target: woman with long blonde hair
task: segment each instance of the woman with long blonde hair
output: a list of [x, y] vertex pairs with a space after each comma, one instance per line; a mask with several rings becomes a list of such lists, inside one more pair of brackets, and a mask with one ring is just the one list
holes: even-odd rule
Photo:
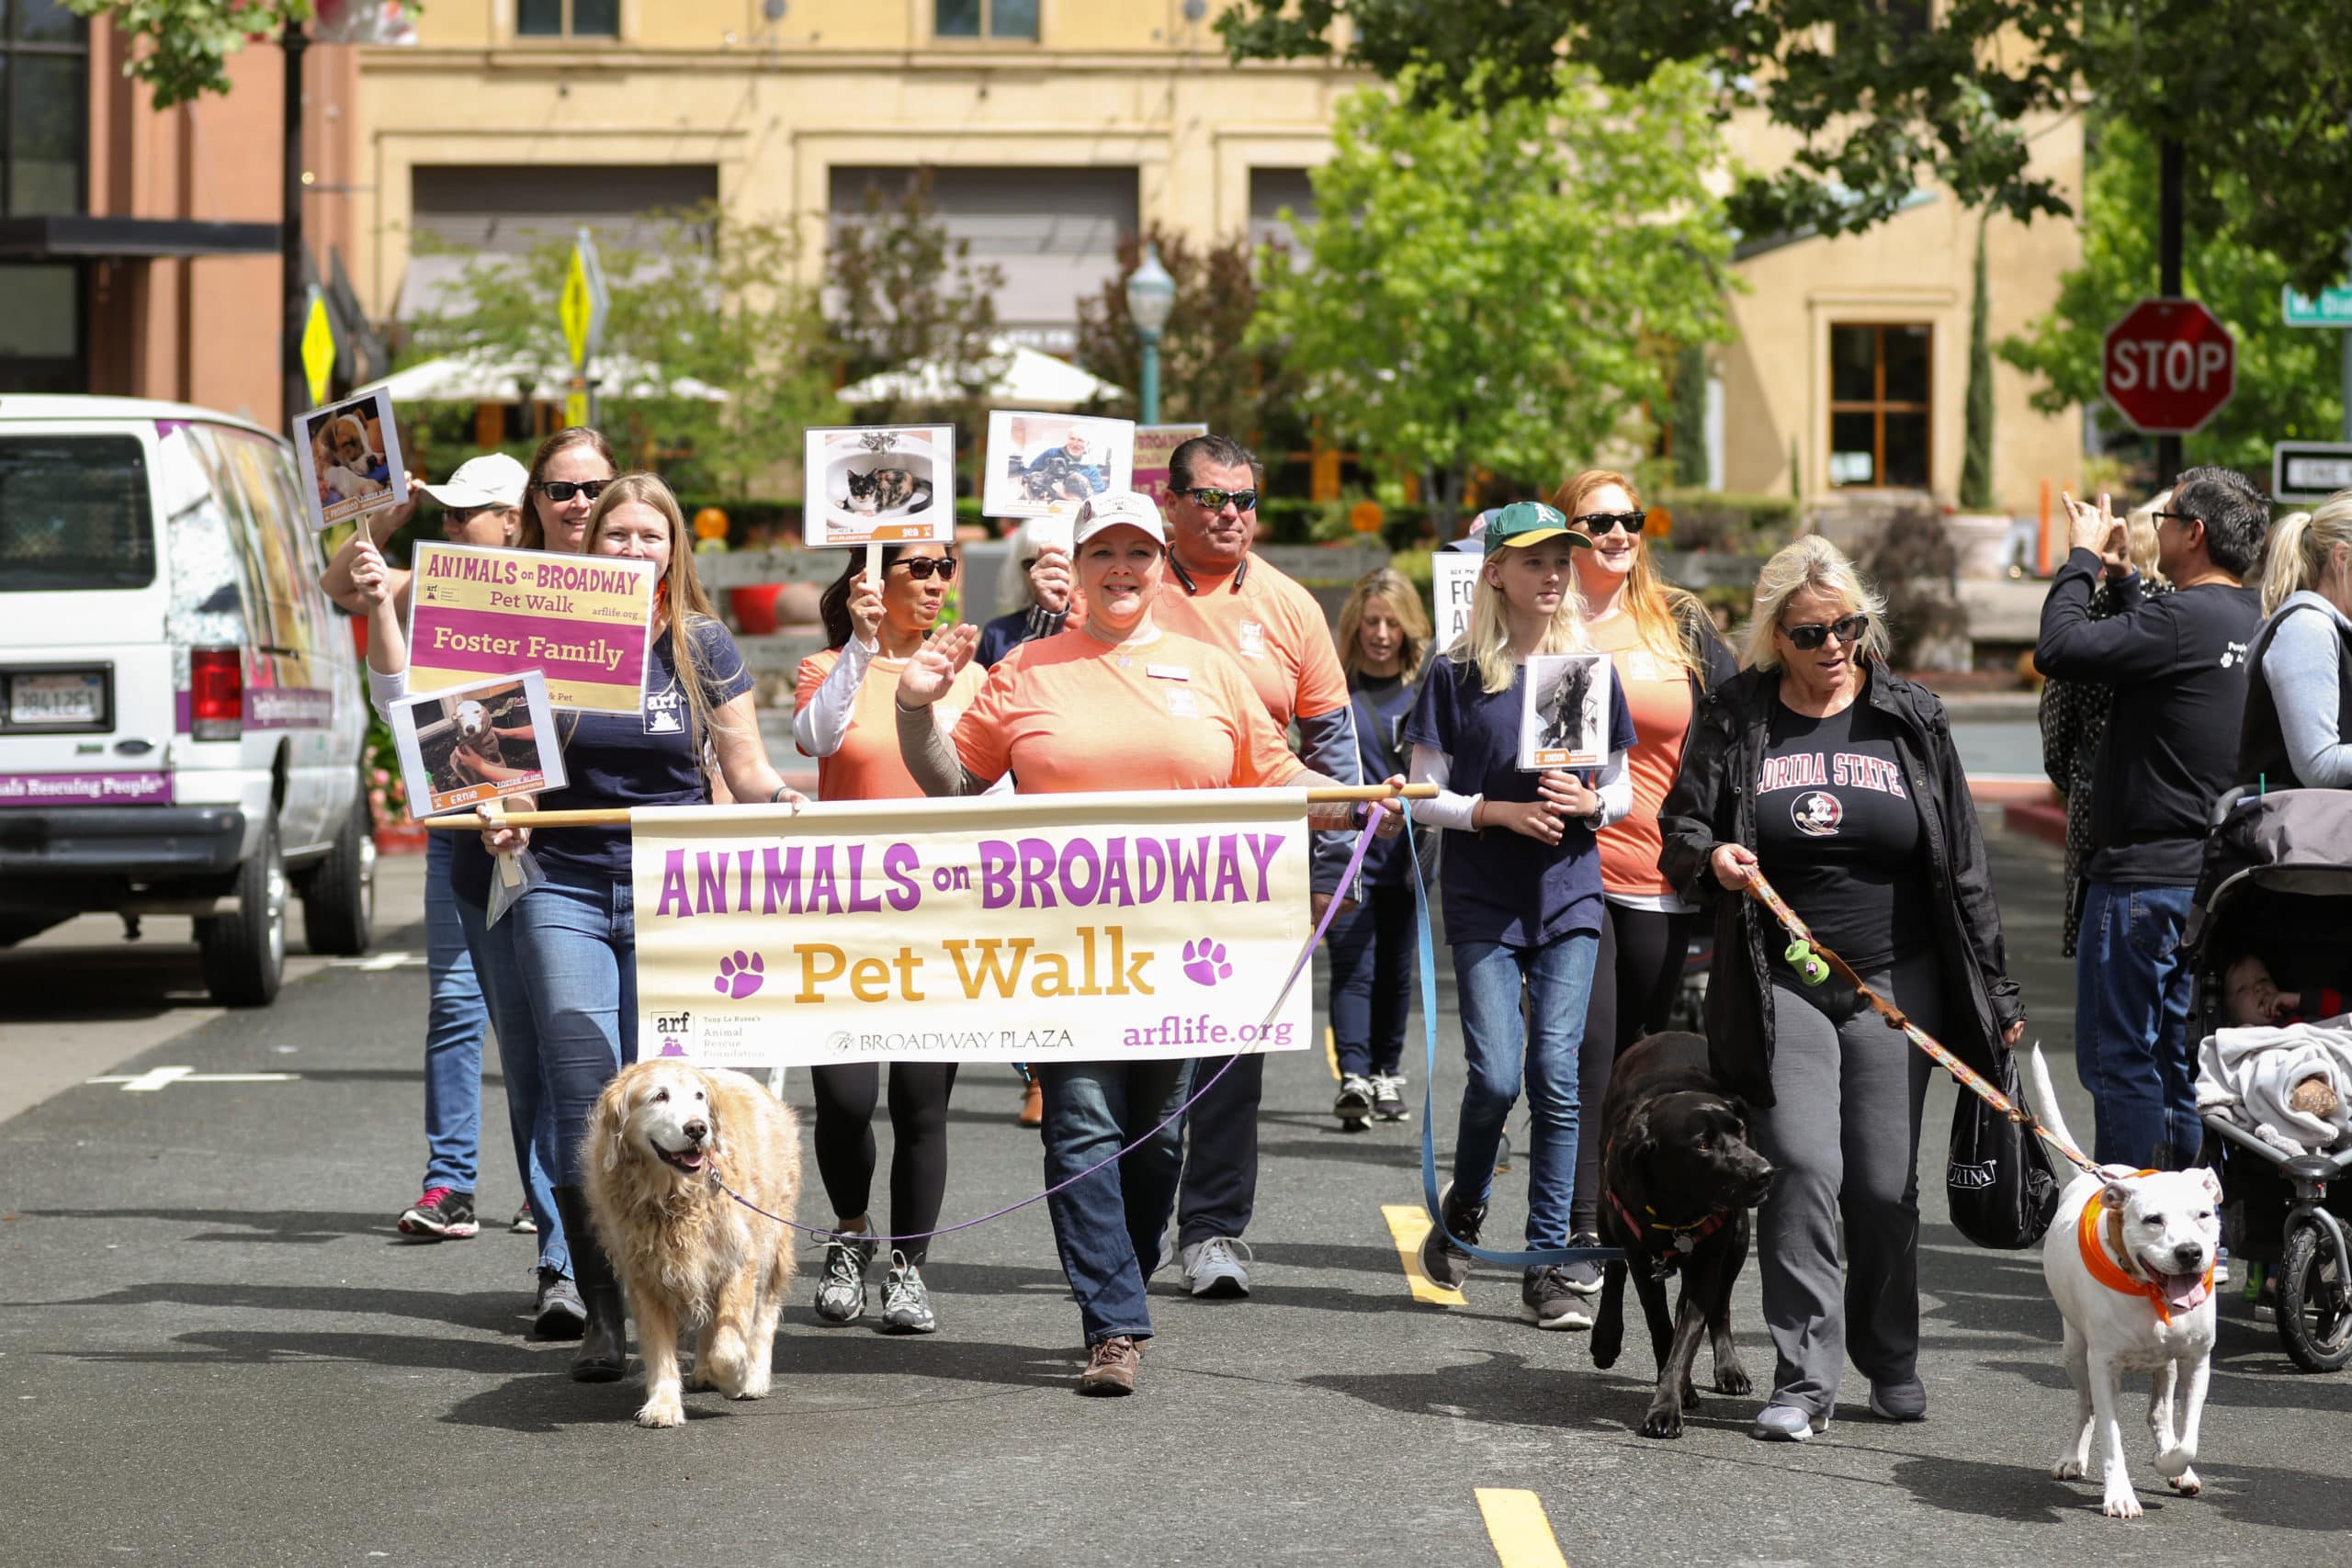
[[2266, 622], [2250, 646], [2249, 660], [2261, 678], [2250, 683], [2238, 770], [2240, 784], [2263, 788], [2352, 787], [2352, 742], [2346, 739], [2346, 722], [2352, 722], [2352, 490], [2335, 493], [2310, 513], [2294, 513], [2273, 526], [2261, 591]]
[[[1454, 1242], [1477, 1243], [1507, 1117], [1526, 1081], [1532, 1129], [1527, 1246], [1552, 1250], [1567, 1246], [1579, 1137], [1578, 1056], [1603, 916], [1598, 833], [1625, 814], [1633, 795], [1625, 759], [1636, 738], [1621, 688], [1611, 683], [1604, 763], [1599, 770], [1521, 771], [1520, 740], [1529, 658], [1588, 650], [1573, 558], [1592, 547], [1557, 509], [1537, 502], [1513, 502], [1489, 522], [1466, 634], [1430, 665], [1404, 738], [1411, 744], [1411, 778], [1438, 786], [1437, 798], [1415, 804], [1416, 819], [1443, 829], [1442, 910], [1457, 982], [1468, 1077], [1459, 1117], [1453, 1177], [1419, 1258], [1431, 1280], [1458, 1288], [1468, 1276], [1471, 1256]], [[1589, 1328], [1591, 1310], [1557, 1266], [1527, 1269], [1521, 1291], [1522, 1318], [1543, 1328]]]
[[[1657, 870], [1661, 843], [1657, 813], [1679, 771], [1688, 736], [1708, 693], [1737, 672], [1737, 664], [1700, 601], [1660, 577], [1645, 541], [1647, 517], [1633, 479], [1616, 470], [1587, 469], [1566, 480], [1555, 500], [1571, 527], [1593, 543], [1574, 556], [1587, 633], [1592, 647], [1609, 655], [1639, 737], [1628, 758], [1633, 791], [1632, 809], [1599, 835], [1604, 913], [1579, 1066], [1581, 1103], [1597, 1109], [1605, 1103], [1614, 1056], [1642, 1036], [1667, 1029], [1682, 979], [1693, 908]], [[1597, 1247], [1601, 1174], [1599, 1139], [1579, 1143], [1571, 1246]], [[1600, 1268], [1582, 1262], [1567, 1266], [1568, 1283], [1587, 1299], [1599, 1295]]]

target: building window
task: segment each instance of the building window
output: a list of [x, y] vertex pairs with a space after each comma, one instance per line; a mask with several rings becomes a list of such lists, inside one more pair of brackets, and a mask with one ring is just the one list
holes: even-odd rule
[[82, 269], [71, 262], [0, 265], [0, 299], [8, 301], [8, 309], [0, 311], [0, 393], [80, 393], [89, 390], [87, 357], [83, 332], [84, 313]]
[[1928, 489], [1930, 472], [1932, 402], [1932, 328], [1926, 324], [1853, 324], [1830, 327], [1831, 423], [1828, 476], [1832, 486]]
[[77, 214], [84, 211], [87, 140], [86, 81], [89, 69], [86, 21], [67, 11], [58, 0], [0, 0], [0, 217]]
[[1039, 38], [1039, 0], [934, 0], [934, 37], [981, 39], [1035, 40]]
[[521, 37], [618, 37], [619, 0], [516, 0], [516, 34]]

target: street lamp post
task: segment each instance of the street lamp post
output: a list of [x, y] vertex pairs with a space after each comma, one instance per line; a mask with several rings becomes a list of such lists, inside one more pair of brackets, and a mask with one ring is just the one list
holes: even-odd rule
[[1140, 423], [1157, 424], [1159, 413], [1159, 342], [1173, 306], [1176, 284], [1157, 255], [1156, 246], [1148, 245], [1142, 263], [1126, 281], [1125, 297], [1141, 344]]

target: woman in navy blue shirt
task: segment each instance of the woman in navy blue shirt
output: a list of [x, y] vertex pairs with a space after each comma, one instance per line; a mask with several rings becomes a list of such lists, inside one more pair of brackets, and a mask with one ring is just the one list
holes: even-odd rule
[[[1412, 781], [1436, 784], [1440, 795], [1413, 807], [1418, 821], [1443, 829], [1442, 889], [1444, 923], [1455, 970], [1468, 1075], [1459, 1122], [1453, 1175], [1441, 1200], [1444, 1227], [1432, 1229], [1420, 1255], [1431, 1280], [1456, 1288], [1467, 1278], [1471, 1258], [1445, 1239], [1477, 1242], [1506, 1119], [1526, 1077], [1533, 1135], [1527, 1242], [1532, 1250], [1566, 1247], [1579, 1130], [1578, 1057], [1604, 913], [1597, 833], [1628, 811], [1633, 793], [1625, 759], [1636, 738], [1619, 682], [1611, 681], [1606, 761], [1592, 780], [1557, 767], [1534, 773], [1519, 770], [1525, 660], [1533, 655], [1586, 649], [1573, 553], [1592, 544], [1550, 505], [1517, 502], [1490, 521], [1466, 634], [1430, 664], [1404, 739], [1412, 745]], [[1521, 1315], [1542, 1328], [1590, 1327], [1589, 1309], [1557, 1266], [1525, 1270]]]
[[[570, 784], [537, 802], [548, 810], [698, 805], [711, 799], [704, 761], [707, 747], [736, 801], [801, 801], [768, 763], [753, 708], [751, 675], [698, 582], [683, 514], [671, 491], [655, 476], [632, 473], [605, 489], [586, 524], [583, 554], [652, 561], [660, 570], [650, 655], [638, 713], [563, 715], [557, 719]], [[529, 845], [547, 878], [512, 909], [515, 950], [538, 1029], [543, 1083], [555, 1114], [560, 1167], [554, 1190], [589, 1318], [572, 1375], [580, 1381], [615, 1381], [625, 1371], [626, 1350], [619, 1291], [585, 1216], [580, 1152], [593, 1104], [606, 1081], [638, 1055], [632, 889], [628, 828], [508, 829], [485, 829], [484, 845], [494, 852]]]

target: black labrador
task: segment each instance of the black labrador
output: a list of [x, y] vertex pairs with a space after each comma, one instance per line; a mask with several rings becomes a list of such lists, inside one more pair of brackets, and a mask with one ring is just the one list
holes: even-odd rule
[[[1639, 1429], [1645, 1438], [1679, 1438], [1683, 1411], [1698, 1404], [1691, 1373], [1702, 1328], [1710, 1337], [1716, 1391], [1745, 1395], [1753, 1388], [1732, 1339], [1728, 1315], [1732, 1288], [1748, 1250], [1750, 1209], [1764, 1199], [1772, 1167], [1746, 1142], [1746, 1110], [1710, 1077], [1707, 1042], [1695, 1032], [1664, 1032], [1637, 1041], [1616, 1059], [1603, 1112], [1601, 1240], [1625, 1252], [1625, 1259], [1606, 1265], [1601, 1308], [1590, 1339], [1594, 1364], [1611, 1367], [1623, 1347], [1623, 1281], [1631, 1270], [1648, 1325], [1659, 1368], [1657, 1392]], [[1679, 1271], [1683, 1280], [1676, 1317], [1668, 1324], [1666, 1280]]]

